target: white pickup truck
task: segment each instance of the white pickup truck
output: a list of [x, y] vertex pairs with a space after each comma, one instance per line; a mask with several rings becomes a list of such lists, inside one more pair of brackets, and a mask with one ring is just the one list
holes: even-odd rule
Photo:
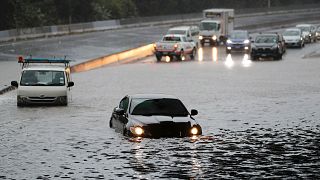
[[161, 61], [162, 57], [164, 56], [168, 56], [171, 60], [176, 57], [176, 60], [185, 60], [187, 54], [188, 55], [189, 55], [191, 59], [195, 59], [194, 58], [196, 54], [196, 44], [193, 40], [187, 41], [186, 35], [172, 34], [168, 34], [163, 37], [161, 41], [155, 43], [154, 46], [154, 52], [158, 62]]

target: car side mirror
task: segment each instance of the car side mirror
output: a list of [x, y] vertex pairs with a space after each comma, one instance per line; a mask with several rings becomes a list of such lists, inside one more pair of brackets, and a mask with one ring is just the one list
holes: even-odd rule
[[198, 111], [194, 109], [191, 109], [191, 116], [194, 116], [198, 114]]
[[124, 109], [120, 108], [116, 108], [115, 111], [116, 114], [119, 115], [124, 115], [125, 113]]
[[74, 82], [70, 81], [69, 83], [68, 81], [68, 87], [70, 87], [74, 86]]
[[13, 86], [17, 88], [18, 86], [18, 82], [16, 81], [11, 81], [11, 86]]

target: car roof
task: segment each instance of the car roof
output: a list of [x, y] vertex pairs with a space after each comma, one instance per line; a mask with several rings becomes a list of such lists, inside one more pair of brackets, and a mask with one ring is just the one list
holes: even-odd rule
[[179, 34], [167, 34], [163, 37], [187, 37], [185, 35]]
[[176, 26], [178, 27], [173, 27], [168, 30], [187, 30], [191, 28], [191, 26]]
[[25, 70], [43, 70], [58, 71], [65, 71], [65, 67], [64, 66], [50, 65], [45, 66], [39, 65], [30, 65], [22, 69]]
[[162, 94], [135, 94], [131, 95], [127, 95], [130, 96], [132, 98], [145, 98], [156, 99], [165, 98], [174, 99], [178, 99], [178, 98], [172, 95]]
[[300, 24], [296, 25], [296, 27], [308, 27], [313, 25], [310, 24]]
[[278, 36], [280, 34], [274, 33], [262, 33], [260, 34], [256, 35], [258, 36]]

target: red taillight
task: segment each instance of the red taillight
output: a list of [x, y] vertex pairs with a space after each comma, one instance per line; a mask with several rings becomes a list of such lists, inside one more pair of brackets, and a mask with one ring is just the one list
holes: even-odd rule
[[19, 56], [18, 58], [18, 62], [21, 63], [23, 63], [24, 60], [22, 56]]
[[174, 47], [176, 50], [178, 48], [178, 44], [175, 44]]

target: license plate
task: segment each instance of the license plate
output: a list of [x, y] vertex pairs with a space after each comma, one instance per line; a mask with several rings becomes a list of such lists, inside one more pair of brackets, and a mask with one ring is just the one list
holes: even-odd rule
[[210, 42], [210, 40], [206, 39], [205, 42]]
[[165, 55], [169, 54], [166, 52], [161, 53], [164, 55]]
[[264, 57], [268, 55], [265, 54], [260, 55]]

